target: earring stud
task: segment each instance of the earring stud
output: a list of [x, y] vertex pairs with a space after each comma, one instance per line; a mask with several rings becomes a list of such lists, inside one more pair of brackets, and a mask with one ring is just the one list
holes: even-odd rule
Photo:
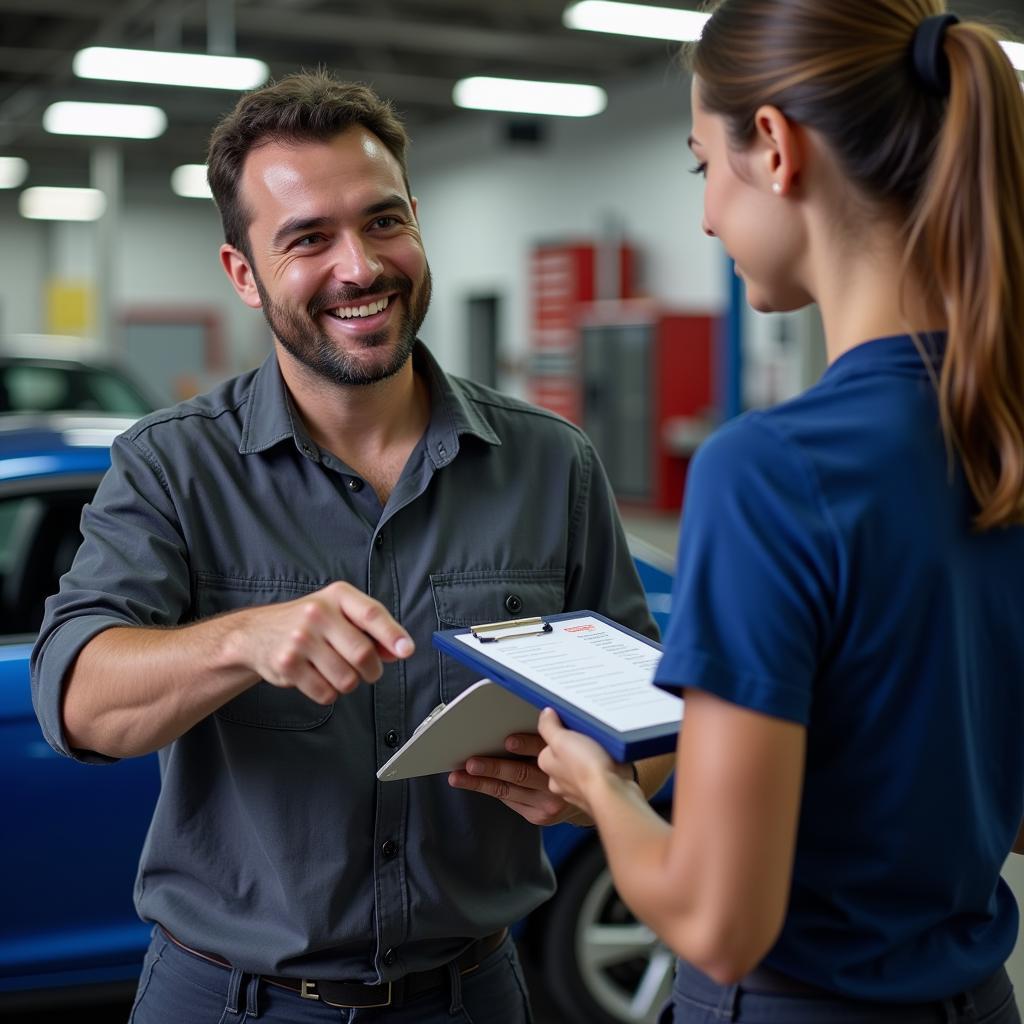
[[772, 183], [772, 190], [775, 195], [780, 195], [782, 191], [782, 187], [781, 183], [776, 181]]

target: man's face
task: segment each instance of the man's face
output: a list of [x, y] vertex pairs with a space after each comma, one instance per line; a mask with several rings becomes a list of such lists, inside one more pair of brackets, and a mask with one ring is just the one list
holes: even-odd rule
[[394, 375], [406, 364], [430, 301], [431, 281], [416, 218], [415, 201], [408, 198], [400, 166], [375, 135], [357, 126], [326, 142], [271, 143], [251, 151], [245, 163], [241, 181], [241, 200], [253, 216], [249, 225], [250, 267], [258, 301], [277, 340], [295, 359], [326, 380], [347, 385], [371, 383]]

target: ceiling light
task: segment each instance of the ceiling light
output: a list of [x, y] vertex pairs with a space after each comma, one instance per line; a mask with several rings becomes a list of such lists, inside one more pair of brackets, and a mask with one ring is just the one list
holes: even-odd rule
[[600, 87], [589, 85], [543, 82], [484, 77], [470, 77], [457, 82], [453, 91], [454, 102], [460, 107], [534, 114], [577, 117], [593, 116], [603, 111], [607, 103], [606, 93]]
[[74, 74], [85, 78], [231, 90], [247, 90], [263, 84], [269, 76], [269, 67], [259, 60], [229, 56], [141, 50], [104, 47], [88, 47], [77, 52], [73, 60]]
[[173, 192], [181, 197], [207, 199], [212, 197], [207, 178], [207, 168], [205, 164], [186, 164], [178, 166], [171, 174], [171, 185]]
[[32, 187], [25, 190], [19, 195], [19, 211], [23, 217], [34, 219], [76, 221], [89, 221], [96, 220], [103, 215], [106, 205], [105, 195], [100, 190], [87, 188]]
[[699, 39], [704, 26], [710, 17], [710, 14], [638, 4], [600, 0], [582, 0], [567, 7], [563, 14], [563, 23], [570, 28], [634, 36], [681, 41], [693, 41]]
[[1024, 44], [1016, 42], [1005, 41], [1001, 41], [1000, 45], [1009, 58], [1015, 69], [1020, 70], [1024, 70]]
[[[695, 41], [699, 39], [704, 26], [709, 18], [710, 14], [608, 0], [581, 0], [566, 7], [562, 22], [569, 28], [633, 36], [681, 41]], [[1001, 45], [1016, 69], [1024, 72], [1024, 43], [1002, 41]]]
[[28, 173], [28, 164], [24, 159], [16, 157], [0, 157], [0, 189], [16, 188], [24, 181]]
[[163, 111], [158, 107], [123, 104], [75, 102], [64, 101], [51, 104], [43, 114], [43, 125], [47, 131], [56, 134], [63, 134], [148, 139], [161, 135], [166, 128], [167, 118]]

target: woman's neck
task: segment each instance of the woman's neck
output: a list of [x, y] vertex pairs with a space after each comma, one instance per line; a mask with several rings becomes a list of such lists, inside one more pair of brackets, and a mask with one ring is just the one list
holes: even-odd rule
[[866, 230], [856, 242], [837, 242], [835, 236], [812, 243], [811, 264], [813, 270], [812, 292], [816, 297], [822, 318], [826, 340], [828, 362], [832, 363], [848, 350], [870, 339], [900, 334], [942, 330], [947, 326], [944, 310], [928, 305], [926, 289], [915, 272], [904, 270], [901, 232], [880, 226], [873, 230]]

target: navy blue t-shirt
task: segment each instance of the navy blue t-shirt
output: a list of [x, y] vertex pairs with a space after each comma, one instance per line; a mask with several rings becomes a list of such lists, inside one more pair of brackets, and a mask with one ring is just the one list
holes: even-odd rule
[[912, 338], [903, 335], [866, 342], [838, 358], [809, 392], [770, 410], [749, 413], [724, 426], [697, 452], [688, 477], [672, 613], [655, 682], [668, 688], [696, 687], [750, 709], [808, 726], [808, 750], [791, 899], [783, 931], [764, 963], [799, 979], [851, 997], [901, 1002], [945, 997], [984, 980], [1006, 960], [1017, 938], [1017, 904], [999, 874], [1024, 815], [1024, 528], [973, 531], [973, 500], [942, 439], [935, 388]]

